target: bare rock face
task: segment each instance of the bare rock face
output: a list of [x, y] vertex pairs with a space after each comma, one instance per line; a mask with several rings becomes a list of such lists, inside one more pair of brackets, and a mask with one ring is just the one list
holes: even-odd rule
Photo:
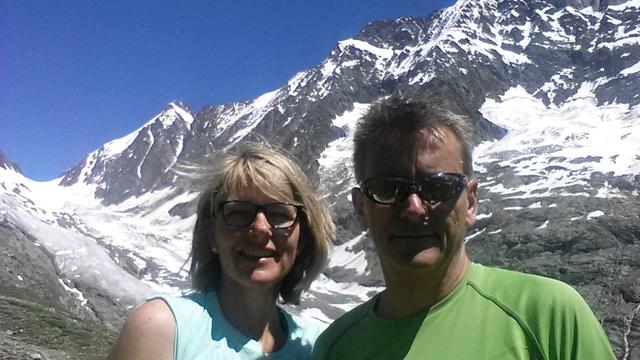
[[[472, 259], [478, 262], [559, 279], [574, 286], [584, 297], [601, 321], [617, 355], [621, 357], [627, 344], [635, 344], [640, 334], [640, 323], [637, 316], [640, 269], [640, 210], [638, 197], [615, 199], [602, 199], [586, 197], [561, 197], [526, 200], [501, 201], [482, 192], [481, 197], [486, 196], [491, 200], [481, 204], [482, 213], [491, 213], [491, 217], [479, 221], [475, 230], [483, 233], [468, 241]], [[503, 210], [510, 207], [514, 210]]]
[[[41, 246], [37, 246], [30, 237], [6, 222], [0, 220], [0, 359], [103, 359], [115, 337], [115, 326], [100, 319], [78, 299], [65, 289], [58, 276], [50, 255]], [[121, 323], [123, 316], [123, 312], [114, 317]], [[101, 311], [106, 311], [107, 307], [101, 307]]]
[[6, 222], [0, 222], [0, 238], [4, 240], [0, 242], [0, 269], [4, 269], [0, 274], [0, 293], [4, 295], [22, 299], [29, 299], [34, 302], [61, 309], [77, 308], [76, 314], [82, 316], [89, 316], [81, 307], [78, 300], [65, 290], [58, 279], [55, 266], [46, 250], [39, 246], [23, 232]]

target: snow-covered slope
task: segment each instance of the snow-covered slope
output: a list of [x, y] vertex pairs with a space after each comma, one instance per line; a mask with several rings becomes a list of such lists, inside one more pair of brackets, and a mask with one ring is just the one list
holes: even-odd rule
[[[594, 188], [589, 182], [593, 173], [609, 174], [621, 177], [640, 174], [640, 105], [631, 107], [627, 104], [597, 105], [597, 100], [593, 94], [588, 94], [569, 100], [558, 106], [548, 106], [519, 87], [508, 91], [497, 101], [490, 99], [480, 109], [486, 118], [507, 129], [507, 135], [498, 141], [485, 142], [476, 148], [476, 171], [485, 172], [481, 165], [499, 161], [499, 165], [511, 167], [516, 176], [532, 178], [525, 186], [509, 187], [497, 180], [491, 180], [483, 185], [491, 192], [518, 197], [547, 197], [553, 195], [592, 196], [615, 196], [621, 192], [609, 184]], [[575, 185], [585, 186], [585, 192], [581, 194], [562, 191]], [[637, 195], [637, 189], [631, 193]]]

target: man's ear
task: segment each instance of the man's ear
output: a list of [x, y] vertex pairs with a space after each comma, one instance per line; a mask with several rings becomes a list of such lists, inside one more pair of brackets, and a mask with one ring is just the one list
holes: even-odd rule
[[351, 198], [355, 213], [359, 223], [363, 229], [367, 230], [368, 226], [366, 219], [364, 215], [364, 202], [366, 201], [362, 192], [360, 188], [354, 187], [351, 191]]
[[478, 210], [478, 205], [477, 190], [478, 184], [476, 180], [470, 180], [467, 185], [467, 205], [465, 217], [465, 224], [468, 229], [472, 227], [475, 223]]

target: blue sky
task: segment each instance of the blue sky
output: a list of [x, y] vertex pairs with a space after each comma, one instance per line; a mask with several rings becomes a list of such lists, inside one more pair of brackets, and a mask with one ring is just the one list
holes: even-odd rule
[[54, 178], [106, 142], [130, 133], [161, 111], [173, 100], [182, 100], [196, 113], [204, 104], [220, 104], [253, 98], [284, 85], [295, 73], [319, 64], [339, 41], [353, 36], [369, 22], [408, 15], [425, 17], [433, 10], [451, 5], [455, 1], [405, 0], [347, 0], [297, 1], [293, 0], [125, 1], [70, 0], [66, 1], [0, 0], [0, 148], [9, 158], [18, 163], [26, 176], [36, 180], [48, 180]]

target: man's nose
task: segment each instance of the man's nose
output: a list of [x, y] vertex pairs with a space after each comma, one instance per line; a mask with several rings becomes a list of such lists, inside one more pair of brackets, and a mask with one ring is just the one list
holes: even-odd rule
[[253, 221], [250, 225], [250, 233], [255, 236], [269, 236], [271, 233], [271, 226], [267, 219], [265, 215], [262, 211], [258, 211]]
[[405, 201], [403, 205], [401, 216], [410, 220], [415, 221], [422, 221], [427, 213], [427, 210], [424, 202], [418, 195], [414, 193], [409, 195]]

